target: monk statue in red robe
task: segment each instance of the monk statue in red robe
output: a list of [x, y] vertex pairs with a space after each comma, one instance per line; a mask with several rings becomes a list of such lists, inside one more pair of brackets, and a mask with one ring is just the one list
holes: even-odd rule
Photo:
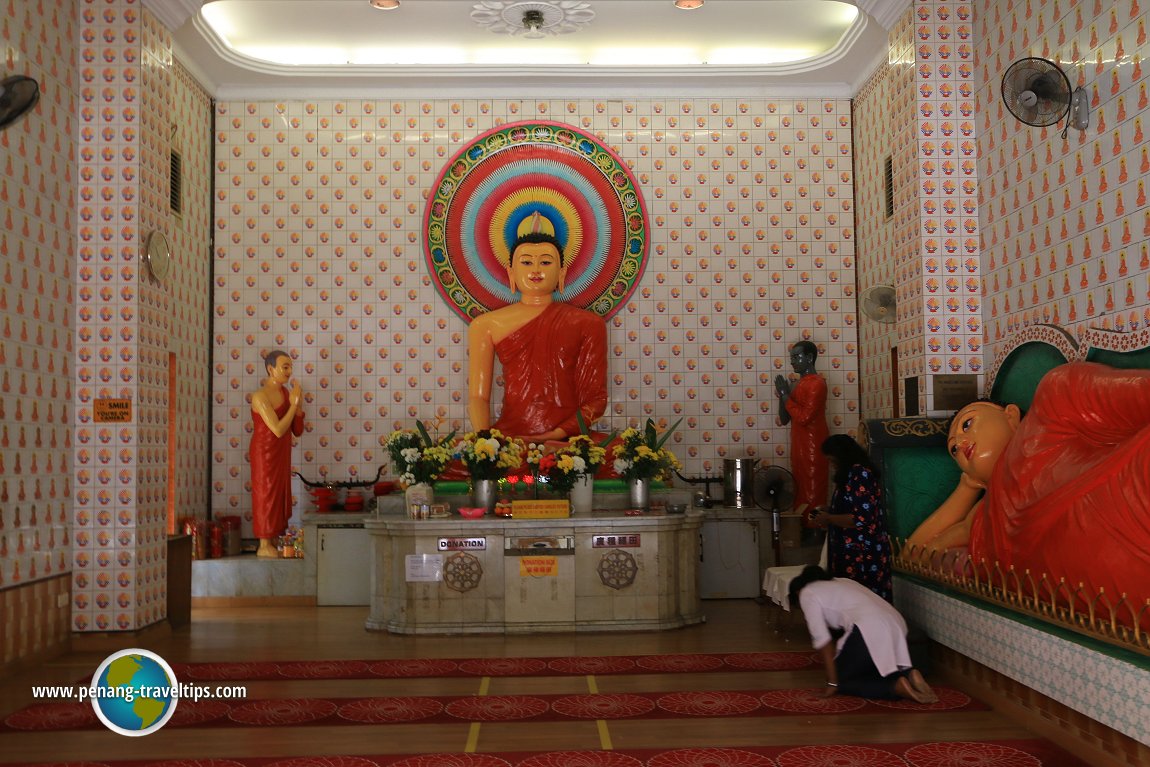
[[[972, 562], [998, 563], [1003, 573], [1012, 566], [1018, 574], [1029, 570], [1036, 582], [1043, 573], [1056, 584], [1062, 577], [1072, 589], [1082, 584], [1092, 597], [1102, 588], [1112, 604], [1124, 595], [1136, 610], [1150, 598], [1150, 371], [1112, 368], [1095, 363], [1079, 362], [1060, 365], [1043, 376], [1025, 418], [1018, 407], [977, 400], [961, 409], [950, 424], [947, 447], [963, 473], [956, 489], [911, 535], [907, 543], [927, 553], [965, 547]], [[1132, 623], [1130, 612], [1117, 616], [1121, 622]]]
[[776, 375], [775, 386], [779, 399], [781, 424], [791, 424], [791, 467], [795, 480], [794, 507], [797, 511], [804, 503], [807, 508], [802, 512], [804, 527], [814, 529], [813, 516], [815, 509], [826, 505], [828, 498], [828, 462], [820, 447], [829, 435], [825, 414], [827, 395], [827, 383], [814, 369], [819, 350], [813, 342], [803, 340], [795, 343], [790, 349], [790, 363], [800, 379], [793, 385], [782, 375]]
[[[521, 225], [510, 251], [507, 274], [512, 290], [521, 294], [519, 301], [476, 317], [469, 327], [469, 417], [473, 429], [493, 428], [528, 442], [561, 441], [580, 433], [579, 417], [589, 426], [601, 417], [608, 406], [606, 324], [602, 318], [593, 312], [555, 300], [556, 291], [562, 292], [568, 264], [551, 223], [536, 212]], [[496, 357], [501, 364], [504, 383], [502, 405], [497, 419], [492, 417], [491, 401]]]
[[[267, 376], [262, 387], [251, 396], [253, 430], [249, 453], [251, 475], [253, 532], [259, 540], [257, 556], [273, 558], [280, 556], [274, 540], [285, 532], [292, 512], [292, 501], [290, 489], [292, 437], [302, 435], [304, 426], [304, 414], [301, 408], [303, 393], [299, 381], [292, 381], [293, 359], [285, 352], [277, 350], [267, 354], [264, 359]], [[286, 387], [291, 380], [291, 388]]]

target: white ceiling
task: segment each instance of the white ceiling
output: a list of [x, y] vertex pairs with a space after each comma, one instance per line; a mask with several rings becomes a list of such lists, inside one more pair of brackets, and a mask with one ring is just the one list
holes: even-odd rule
[[[699, 10], [676, 10], [671, 0], [404, 0], [397, 11], [376, 11], [367, 0], [143, 0], [172, 32], [177, 54], [217, 98], [361, 96], [423, 97], [480, 95], [490, 97], [632, 97], [646, 94], [689, 95], [800, 95], [817, 86], [819, 96], [851, 96], [887, 53], [887, 29], [909, 5], [909, 0], [707, 0]], [[520, 20], [526, 10], [543, 8], [551, 31], [569, 31], [530, 38], [519, 25], [502, 24], [503, 19]]]

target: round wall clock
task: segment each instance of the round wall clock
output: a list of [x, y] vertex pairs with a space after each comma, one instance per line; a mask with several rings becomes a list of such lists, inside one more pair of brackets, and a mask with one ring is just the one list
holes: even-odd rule
[[158, 230], [152, 230], [146, 240], [143, 255], [143, 260], [148, 270], [155, 279], [163, 282], [169, 270], [171, 262], [171, 254], [169, 242], [165, 234]]

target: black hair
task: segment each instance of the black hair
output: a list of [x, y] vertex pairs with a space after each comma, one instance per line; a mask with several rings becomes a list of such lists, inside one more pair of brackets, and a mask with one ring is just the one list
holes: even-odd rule
[[286, 352], [281, 350], [272, 350], [265, 355], [264, 358], [265, 369], [275, 367], [277, 360], [281, 357], [287, 357], [291, 359], [290, 355]]
[[812, 582], [832, 580], [833, 576], [823, 568], [817, 565], [808, 565], [790, 582], [788, 590], [788, 599], [791, 606], [798, 606], [799, 602], [800, 591]]
[[833, 480], [836, 485], [841, 485], [847, 480], [851, 468], [855, 465], [862, 465], [877, 476], [878, 472], [865, 449], [856, 441], [846, 434], [836, 434], [828, 437], [821, 445], [821, 453], [835, 460], [835, 473]]
[[792, 351], [798, 350], [805, 355], [809, 354], [812, 358], [812, 361], [817, 360], [818, 354], [818, 349], [816, 344], [808, 340], [800, 340], [791, 346]]
[[555, 236], [545, 232], [528, 232], [518, 236], [511, 246], [509, 253], [509, 266], [513, 265], [514, 254], [516, 250], [520, 245], [530, 243], [547, 243], [553, 245], [556, 249], [558, 253], [560, 266], [562, 267], [564, 262], [564, 253], [563, 246]]

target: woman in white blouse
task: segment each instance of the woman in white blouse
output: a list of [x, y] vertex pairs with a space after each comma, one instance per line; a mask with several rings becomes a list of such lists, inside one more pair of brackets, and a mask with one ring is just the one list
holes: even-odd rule
[[[864, 586], [852, 580], [832, 577], [820, 567], [811, 564], [790, 583], [789, 594], [791, 604], [801, 606], [815, 649], [823, 660], [827, 676], [825, 698], [839, 693], [868, 698], [906, 698], [921, 703], [934, 703], [939, 699], [918, 670], [912, 666], [906, 641], [907, 628], [903, 618], [894, 607]], [[831, 632], [836, 629], [844, 632], [836, 644]]]

